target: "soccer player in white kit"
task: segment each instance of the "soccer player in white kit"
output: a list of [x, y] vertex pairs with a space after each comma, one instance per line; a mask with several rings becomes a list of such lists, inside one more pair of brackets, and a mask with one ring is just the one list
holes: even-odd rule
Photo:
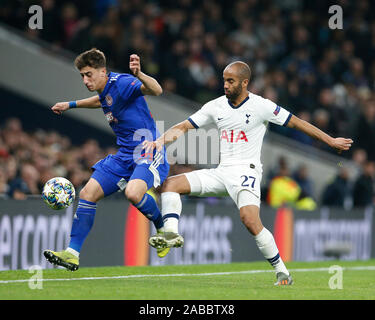
[[239, 210], [241, 220], [253, 236], [260, 251], [275, 269], [277, 281], [274, 285], [292, 285], [293, 280], [281, 258], [272, 233], [263, 226], [259, 215], [260, 207], [260, 184], [262, 176], [262, 165], [260, 160], [262, 143], [269, 122], [297, 129], [309, 135], [326, 143], [340, 152], [349, 149], [353, 141], [345, 138], [333, 138], [309, 123], [300, 119], [271, 101], [248, 91], [248, 86], [251, 74], [249, 66], [245, 62], [237, 61], [228, 65], [223, 73], [225, 95], [210, 101], [188, 119], [174, 126], [168, 130], [156, 141], [144, 141], [144, 146], [148, 152], [155, 148], [161, 150], [162, 146], [175, 140], [189, 130], [215, 123], [220, 133], [220, 163], [217, 168], [199, 170], [170, 177], [165, 181], [162, 187], [161, 202], [165, 233], [151, 237], [149, 241], [151, 246], [158, 247], [162, 246], [177, 247], [183, 245], [183, 239], [178, 233], [178, 221], [182, 208], [180, 194], [188, 194], [198, 196], [220, 196], [229, 195], [236, 204]]

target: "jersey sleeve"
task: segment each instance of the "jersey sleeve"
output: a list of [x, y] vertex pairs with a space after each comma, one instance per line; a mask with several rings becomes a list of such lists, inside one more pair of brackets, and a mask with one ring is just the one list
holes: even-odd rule
[[261, 107], [261, 112], [264, 120], [282, 126], [287, 126], [288, 123], [292, 115], [292, 113], [291, 113], [282, 107], [267, 99], [263, 99]]
[[137, 78], [133, 76], [129, 75], [128, 76], [124, 76], [119, 79], [116, 84], [119, 92], [121, 96], [124, 100], [131, 100], [143, 95], [141, 89], [142, 82]]
[[192, 125], [196, 128], [207, 125], [214, 122], [214, 117], [213, 112], [214, 106], [209, 102], [208, 102], [199, 110], [188, 118], [188, 119]]

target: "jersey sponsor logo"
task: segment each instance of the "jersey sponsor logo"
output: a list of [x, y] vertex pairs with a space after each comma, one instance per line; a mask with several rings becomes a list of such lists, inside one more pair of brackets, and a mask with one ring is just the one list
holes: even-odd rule
[[241, 130], [241, 131], [236, 132], [233, 130], [229, 130], [227, 133], [227, 130], [222, 130], [221, 133], [221, 140], [225, 140], [228, 142], [232, 143], [236, 143], [239, 141], [243, 140], [246, 142], [248, 142], [247, 136], [246, 136], [245, 132]]
[[118, 120], [113, 116], [112, 112], [109, 112], [105, 114], [105, 116], [109, 124], [110, 124], [114, 122], [114, 123], [118, 123]]
[[120, 75], [121, 74], [116, 74], [118, 75], [111, 76], [109, 80], [109, 83], [112, 83], [113, 81], [117, 81], [117, 80]]
[[105, 97], [106, 102], [108, 106], [112, 106], [113, 102], [113, 99], [110, 94], [107, 94]]
[[277, 106], [274, 112], [272, 113], [276, 116], [279, 114], [280, 110], [280, 106]]

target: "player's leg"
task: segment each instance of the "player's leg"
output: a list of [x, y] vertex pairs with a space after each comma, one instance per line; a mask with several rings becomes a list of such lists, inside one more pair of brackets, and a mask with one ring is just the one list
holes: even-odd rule
[[[130, 178], [125, 191], [126, 196], [143, 215], [153, 222], [157, 232], [157, 237], [158, 237], [164, 234], [164, 225], [161, 213], [155, 199], [146, 191], [153, 187], [157, 187], [162, 183], [163, 183], [167, 176], [169, 171], [169, 164], [164, 160], [164, 156], [160, 153], [156, 153], [151, 163], [142, 163], [136, 166]], [[156, 248], [158, 256], [162, 258], [166, 256], [170, 249], [165, 245], [156, 245], [151, 245]]]
[[258, 198], [256, 198], [254, 194], [247, 190], [241, 190], [238, 195], [238, 205], [240, 212], [240, 216], [241, 220], [248, 230], [254, 237], [256, 244], [263, 255], [269, 262], [275, 270], [277, 278], [277, 282], [274, 284], [282, 285], [286, 284], [288, 285], [294, 283], [280, 255], [272, 233], [266, 228], [262, 224], [259, 213], [259, 204]]
[[167, 232], [171, 232], [178, 233], [178, 223], [182, 209], [182, 204], [180, 196], [182, 194], [190, 194], [191, 190], [190, 184], [185, 174], [182, 174], [170, 177], [164, 182], [161, 191], [161, 202], [162, 212], [164, 223], [164, 230]]
[[[130, 202], [146, 217], [151, 221], [152, 221], [157, 231], [161, 232], [163, 228], [163, 221], [161, 213], [154, 198], [149, 194], [147, 193], [149, 186], [146, 181], [148, 181], [147, 175], [149, 174], [147, 168], [139, 168], [136, 173], [129, 181], [126, 187], [125, 191], [125, 195]], [[133, 178], [136, 176], [143, 176], [145, 180], [138, 178]]]
[[272, 233], [263, 226], [260, 217], [260, 200], [261, 194], [260, 189], [261, 175], [261, 171], [253, 166], [242, 165], [242, 166], [223, 168], [220, 172], [226, 185], [229, 194], [236, 204], [240, 212], [240, 216], [241, 220], [248, 230], [253, 236], [259, 249], [263, 255], [275, 269], [278, 280], [281, 279], [284, 283], [291, 284], [292, 280], [281, 258]]
[[[225, 186], [216, 173], [217, 169], [203, 169], [170, 177], [165, 181], [162, 187], [161, 202], [165, 233], [164, 240], [166, 245], [173, 247], [181, 247], [183, 238], [178, 233], [178, 223], [182, 209], [182, 205], [180, 197], [181, 194], [189, 194], [203, 197], [213, 195], [218, 196], [227, 195]], [[158, 241], [151, 236], [149, 243], [153, 246], [152, 241]], [[164, 239], [158, 239], [162, 242]]]
[[80, 192], [78, 205], [74, 217], [71, 229], [70, 242], [67, 249], [59, 252], [56, 252], [49, 250], [44, 251], [44, 254], [48, 261], [57, 265], [63, 266], [72, 271], [78, 270], [79, 260], [79, 255], [81, 248], [93, 225], [96, 212], [96, 203], [105, 196], [102, 188], [98, 181], [93, 178], [91, 178]]
[[190, 184], [184, 174], [173, 176], [166, 179], [162, 186], [161, 192], [161, 200], [162, 214], [164, 225], [164, 234], [157, 234], [149, 238], [149, 244], [154, 247], [182, 247], [184, 243], [184, 239], [178, 232], [178, 222], [182, 209], [182, 205], [180, 197], [180, 194], [186, 194], [190, 193]]
[[104, 192], [101, 186], [98, 181], [94, 178], [90, 178], [88, 182], [80, 192], [79, 196], [79, 200], [76, 212], [74, 216], [70, 237], [70, 242], [67, 250], [74, 254], [79, 255], [82, 246], [86, 238], [91, 230], [94, 223], [95, 215], [96, 214], [97, 202], [104, 197]]
[[164, 231], [163, 228], [164, 225], [161, 213], [154, 198], [146, 192], [151, 188], [160, 186], [164, 181], [168, 175], [169, 169], [169, 165], [165, 158], [165, 154], [156, 151], [151, 162], [145, 159], [135, 166], [134, 170], [131, 175], [125, 190], [125, 195], [141, 213], [154, 223], [156, 230], [160, 232]]

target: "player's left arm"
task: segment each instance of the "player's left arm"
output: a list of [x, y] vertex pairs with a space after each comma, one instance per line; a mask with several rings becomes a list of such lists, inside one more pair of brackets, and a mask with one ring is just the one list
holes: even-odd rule
[[161, 95], [163, 91], [161, 86], [160, 85], [157, 81], [157, 80], [152, 77], [147, 75], [141, 71], [140, 58], [138, 55], [134, 54], [133, 53], [130, 57], [129, 67], [134, 76], [138, 78], [142, 83], [140, 89], [143, 95], [151, 95], [156, 96]]
[[325, 143], [331, 147], [339, 151], [339, 152], [349, 150], [354, 140], [340, 137], [338, 138], [334, 138], [324, 132], [315, 126], [306, 121], [301, 119], [296, 116], [292, 115], [287, 125], [288, 127], [296, 129], [301, 131], [315, 139], [319, 140]]

